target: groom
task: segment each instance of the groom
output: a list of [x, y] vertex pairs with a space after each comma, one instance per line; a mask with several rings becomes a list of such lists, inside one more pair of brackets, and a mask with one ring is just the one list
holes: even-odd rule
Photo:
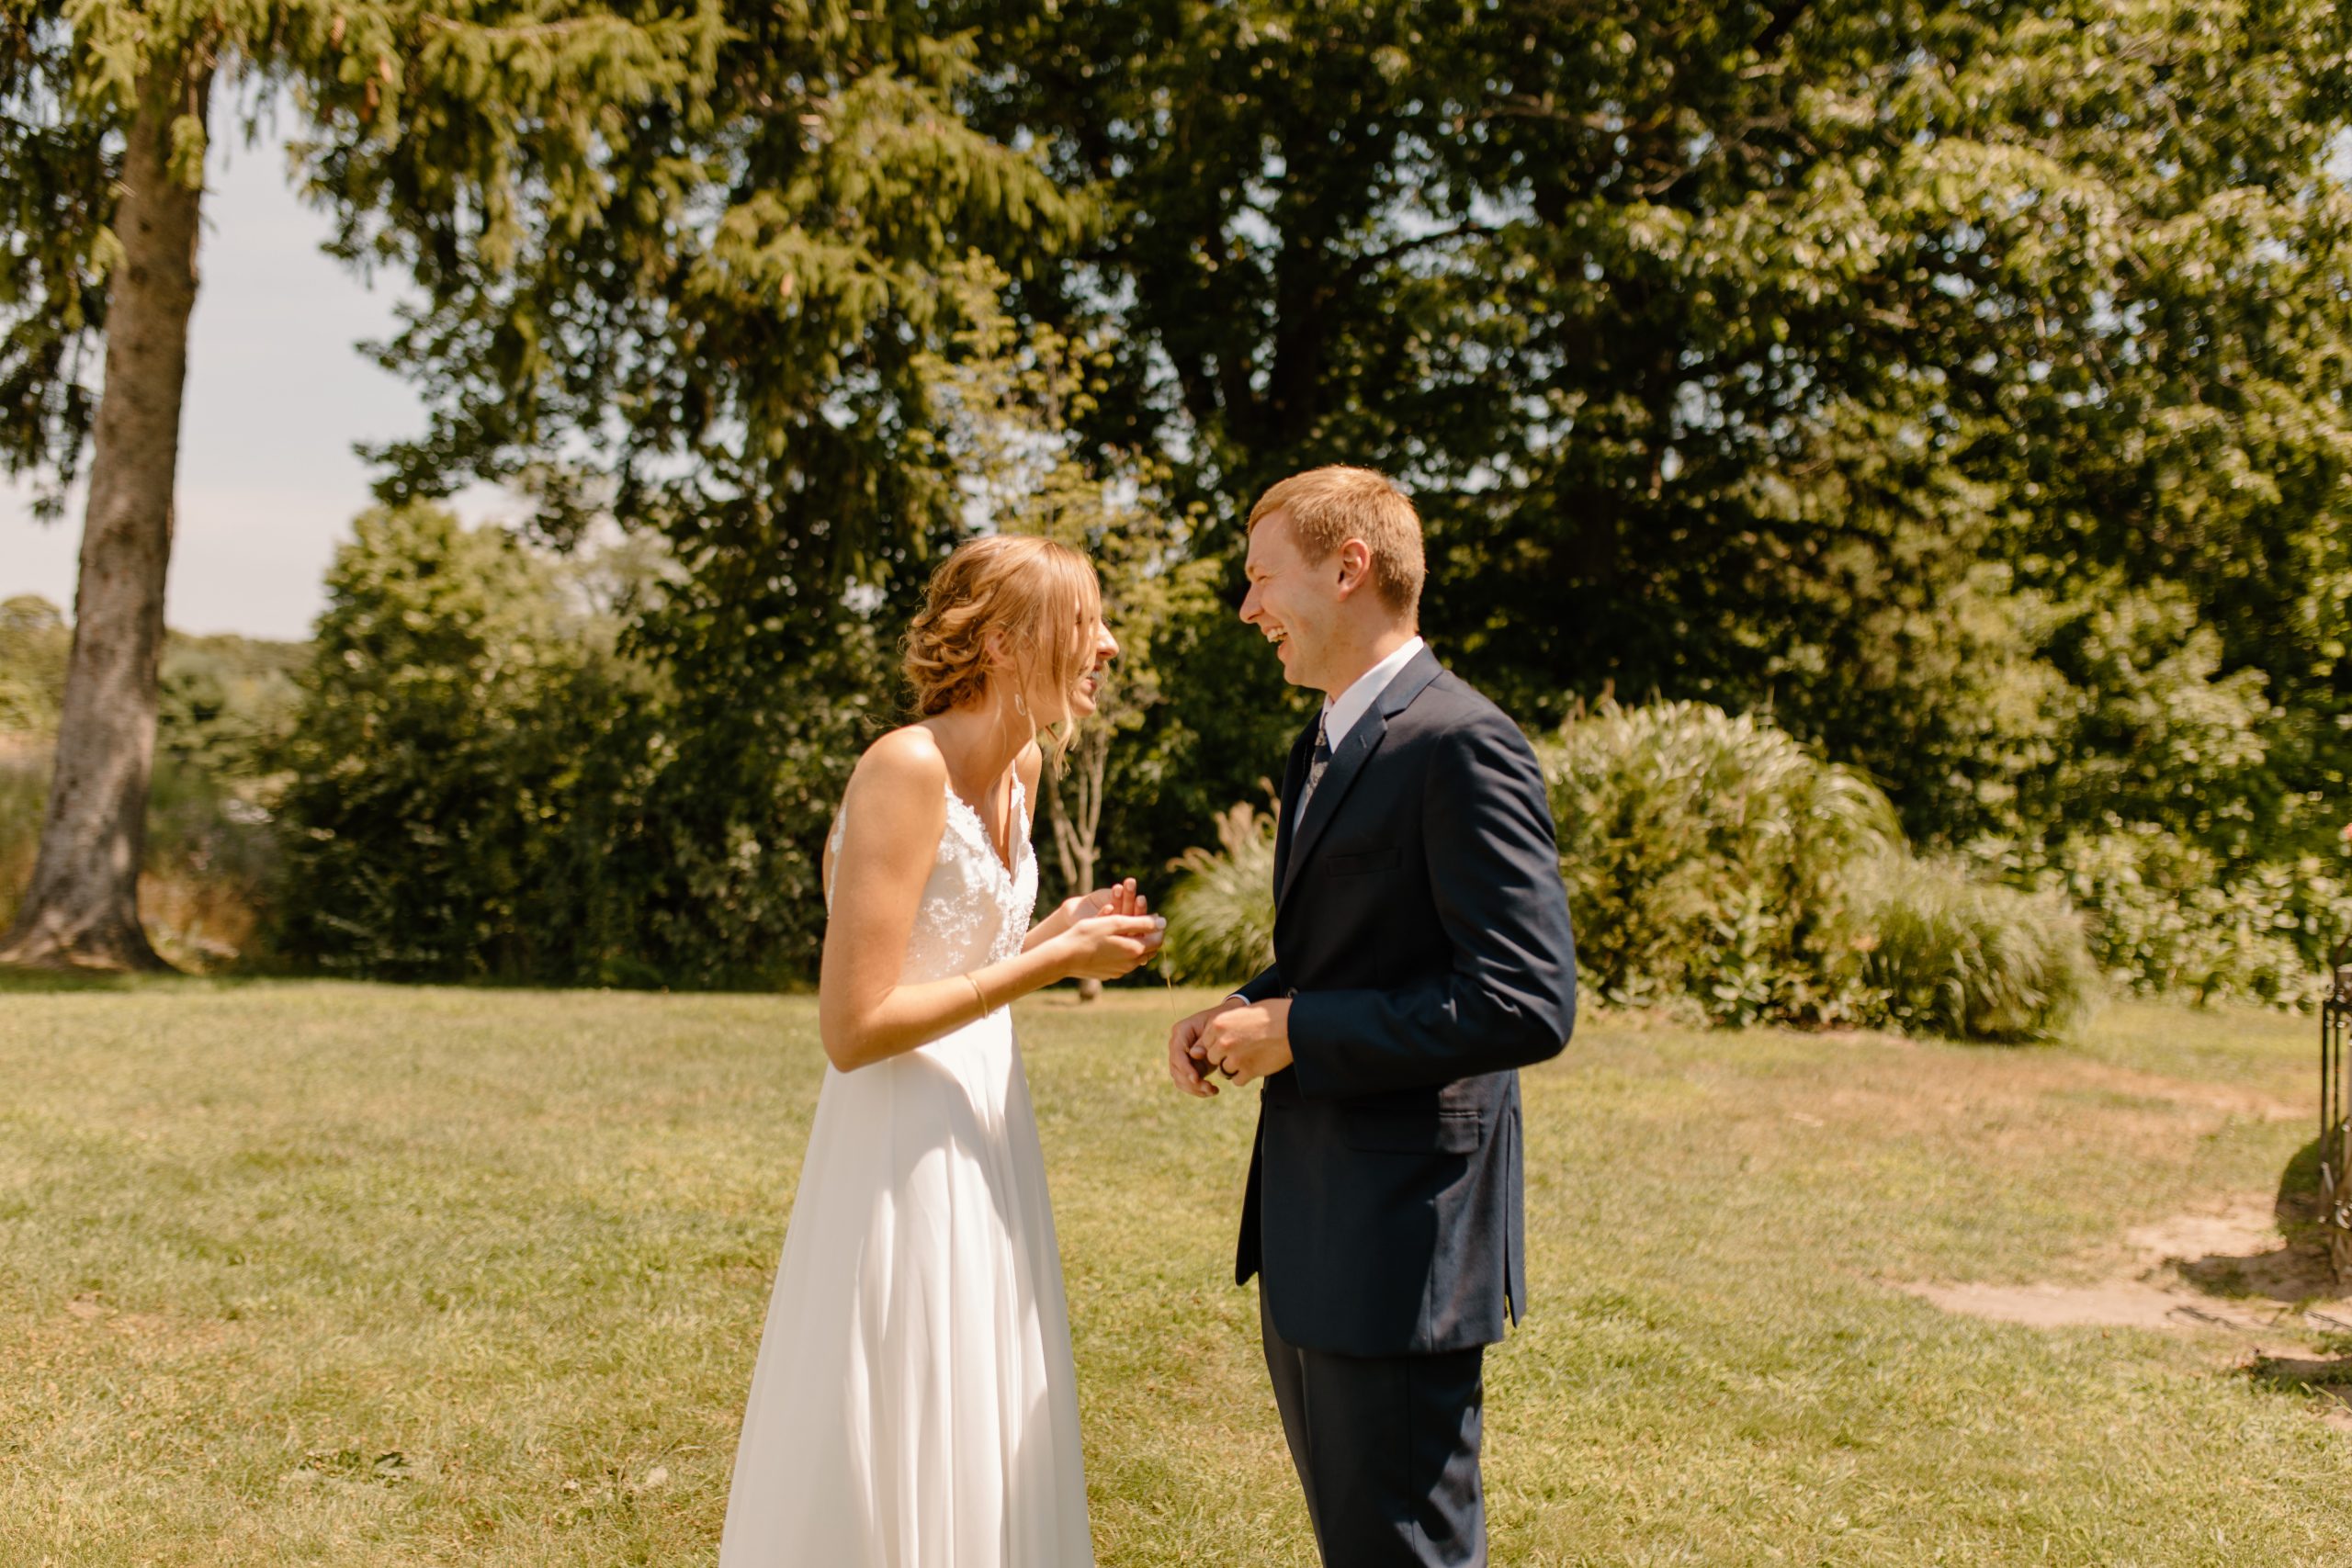
[[1575, 1006], [1573, 942], [1544, 784], [1530, 745], [1505, 714], [1441, 666], [1415, 632], [1425, 562], [1418, 513], [1390, 481], [1366, 469], [1330, 466], [1282, 480], [1251, 509], [1243, 618], [1272, 642], [1289, 682], [1324, 693], [1320, 713], [1293, 746], [1284, 777], [1275, 857], [1275, 963], [1233, 998], [1175, 1026], [1168, 1050], [1171, 1077], [1188, 1093], [1215, 1095], [1214, 1075], [1265, 1084], [1238, 1243], [1237, 1283], [1259, 1275], [1261, 1331], [1275, 1397], [1324, 1562], [1331, 1568], [1486, 1563], [1480, 1450], [1483, 1349], [1526, 1309], [1519, 1067], [1557, 1055], [1572, 1032]]

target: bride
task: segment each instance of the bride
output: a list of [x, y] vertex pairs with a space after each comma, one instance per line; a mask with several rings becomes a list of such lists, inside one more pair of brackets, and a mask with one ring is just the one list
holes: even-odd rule
[[1096, 578], [1082, 556], [1042, 539], [994, 536], [964, 544], [939, 567], [906, 640], [905, 666], [922, 718], [876, 740], [856, 765], [829, 841], [819, 1027], [829, 1059], [749, 1398], [721, 1543], [720, 1568], [1066, 1568], [1091, 1564], [1069, 1329], [1042, 1156], [1007, 1003], [1063, 977], [1117, 978], [1156, 951], [1160, 928], [1129, 882], [1069, 899], [1036, 926], [1029, 809], [1044, 757], [1094, 705], [1101, 672], [1118, 649], [1102, 623]]

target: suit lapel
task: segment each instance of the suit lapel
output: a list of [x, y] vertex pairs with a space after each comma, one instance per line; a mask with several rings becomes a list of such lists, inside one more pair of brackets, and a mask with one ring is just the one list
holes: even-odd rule
[[1403, 711], [1442, 671], [1433, 653], [1425, 648], [1409, 661], [1336, 750], [1294, 834], [1287, 823], [1293, 812], [1290, 791], [1286, 784], [1283, 832], [1290, 835], [1286, 849], [1278, 840], [1276, 904], [1278, 908], [1368, 759], [1383, 741], [1389, 718]]
[[1274, 885], [1278, 891], [1285, 883], [1284, 873], [1294, 834], [1295, 802], [1303, 783], [1315, 730], [1311, 724], [1295, 740], [1287, 759], [1281, 792], [1277, 799], [1277, 837], [1274, 860]]

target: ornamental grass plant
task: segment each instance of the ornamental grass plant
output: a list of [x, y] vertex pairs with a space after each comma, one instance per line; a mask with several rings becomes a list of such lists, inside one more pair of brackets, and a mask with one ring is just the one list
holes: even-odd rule
[[1852, 866], [1900, 850], [1901, 833], [1887, 796], [1861, 774], [1821, 761], [1768, 721], [1683, 701], [1631, 707], [1607, 701], [1571, 721], [1541, 750], [1577, 933], [1583, 982], [1615, 1005], [1692, 1002], [1713, 1022], [1737, 1026], [1763, 1021], [1824, 1024], [1869, 1021], [1875, 1007], [1859, 962], [1866, 943], [1854, 919]]
[[1277, 818], [1242, 801], [1216, 818], [1217, 852], [1194, 847], [1170, 867], [1184, 872], [1164, 908], [1168, 924], [1161, 962], [1170, 977], [1185, 983], [1237, 984], [1258, 973], [1272, 961], [1273, 906], [1272, 876]]
[[1973, 878], [1956, 863], [1890, 853], [1858, 866], [1855, 915], [1869, 942], [1862, 962], [1863, 980], [1881, 996], [1887, 1021], [1909, 1032], [1996, 1042], [2037, 1041], [2062, 1036], [2089, 1010], [2099, 990], [2099, 976], [2086, 943], [2082, 918], [2054, 893], [2033, 894]]

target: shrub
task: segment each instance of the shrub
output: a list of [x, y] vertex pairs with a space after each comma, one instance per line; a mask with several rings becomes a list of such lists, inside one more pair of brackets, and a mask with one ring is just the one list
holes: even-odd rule
[[33, 870], [45, 806], [50, 765], [45, 750], [27, 746], [0, 746], [0, 931], [11, 924]]
[[1988, 1041], [2041, 1040], [2059, 1036], [2089, 1009], [2098, 982], [2076, 913], [2053, 893], [2032, 894], [1973, 879], [1955, 863], [1890, 853], [1856, 865], [1854, 919], [1867, 934], [1861, 977], [1880, 996], [1887, 1021], [1905, 1031]]
[[0, 735], [45, 734], [54, 729], [61, 702], [71, 634], [61, 611], [48, 601], [30, 594], [0, 600]]
[[2234, 1000], [2275, 1006], [2311, 1005], [2327, 989], [2325, 972], [2331, 944], [2352, 932], [2352, 891], [2340, 866], [2313, 855], [2233, 864], [2154, 823], [2128, 823], [2109, 817], [2101, 831], [2086, 832], [2047, 847], [1987, 840], [1969, 846], [1976, 864], [2018, 884], [2061, 894], [2085, 913], [2090, 952], [2109, 982], [2144, 996], [2179, 996], [2199, 1002]]
[[1160, 961], [1173, 979], [1190, 983], [1239, 985], [1272, 964], [1274, 909], [1272, 878], [1277, 818], [1238, 803], [1216, 820], [1220, 850], [1191, 849], [1170, 866], [1186, 874], [1170, 895], [1164, 911], [1169, 922]]
[[[211, 970], [254, 955], [259, 928], [278, 881], [279, 859], [269, 814], [209, 773], [165, 756], [157, 760], [152, 779], [139, 897], [142, 920], [159, 954], [183, 969]], [[0, 750], [0, 930], [10, 922], [33, 871], [45, 809], [51, 762], [46, 746], [19, 745]]]
[[1874, 1002], [1860, 978], [1860, 937], [1852, 915], [1850, 867], [1898, 847], [1900, 832], [1887, 797], [1860, 774], [1823, 762], [1770, 724], [1690, 702], [1628, 708], [1605, 701], [1594, 713], [1572, 719], [1543, 753], [1585, 983], [1611, 1003], [1638, 1007], [1688, 998], [1716, 1022], [1738, 1025], [1766, 1019], [1813, 1023], [1864, 1021]]
[[642, 745], [596, 656], [594, 628], [575, 622], [550, 563], [495, 528], [467, 530], [446, 512], [424, 506], [368, 513], [336, 558], [287, 759], [292, 774], [282, 799], [290, 875], [277, 939], [291, 957], [330, 969], [394, 978], [600, 978], [575, 955], [603, 934], [603, 807], [625, 790], [609, 774]]
[[289, 868], [277, 942], [294, 961], [373, 977], [683, 987], [772, 986], [813, 974], [824, 913], [815, 868], [826, 825], [867, 722], [865, 707], [838, 698], [829, 671], [854, 662], [862, 677], [874, 662], [873, 638], [846, 633], [788, 694], [677, 687], [654, 662], [620, 647], [620, 615], [580, 592], [586, 570], [613, 563], [557, 558], [492, 528], [469, 530], [435, 507], [371, 512], [335, 561], [290, 743], [282, 809]]
[[[1917, 862], [1904, 846], [1887, 797], [1859, 773], [1822, 761], [1770, 723], [1687, 702], [1629, 709], [1606, 702], [1541, 748], [1576, 931], [1581, 984], [1604, 1006], [1693, 1010], [1711, 1022], [1883, 1025], [1983, 1040], [2040, 1040], [2062, 1032], [2087, 1009], [2098, 982], [2077, 919], [2060, 897], [1971, 881], [1959, 863]], [[1218, 819], [1219, 851], [1192, 850], [1176, 863], [1187, 874], [1170, 899], [1166, 964], [1179, 979], [1232, 984], [1272, 961], [1273, 819], [1240, 804]]]

